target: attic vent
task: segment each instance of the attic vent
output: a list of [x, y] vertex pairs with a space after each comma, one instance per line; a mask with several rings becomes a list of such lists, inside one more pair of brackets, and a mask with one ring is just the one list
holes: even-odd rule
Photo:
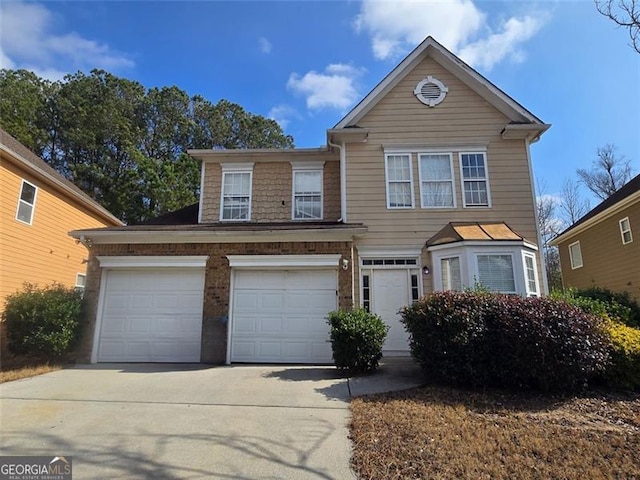
[[448, 88], [444, 86], [444, 84], [432, 76], [428, 76], [419, 82], [414, 90], [414, 93], [420, 102], [430, 107], [434, 107], [443, 101], [448, 91]]

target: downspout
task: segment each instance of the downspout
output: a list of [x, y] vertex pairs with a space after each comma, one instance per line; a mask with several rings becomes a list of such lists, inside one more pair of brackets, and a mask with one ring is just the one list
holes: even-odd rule
[[344, 141], [340, 144], [335, 144], [328, 140], [328, 145], [335, 148], [338, 148], [340, 152], [340, 187], [341, 209], [341, 218], [337, 221], [344, 223], [348, 222], [347, 221], [346, 194], [346, 147]]

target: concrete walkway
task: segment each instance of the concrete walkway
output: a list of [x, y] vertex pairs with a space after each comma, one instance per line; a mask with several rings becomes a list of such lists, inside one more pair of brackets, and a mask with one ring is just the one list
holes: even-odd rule
[[177, 365], [141, 364], [82, 366], [0, 385], [0, 455], [34, 455], [73, 456], [73, 479], [106, 478], [149, 479], [205, 478], [226, 479], [354, 479], [350, 466], [351, 446], [348, 438], [349, 396], [407, 388], [421, 384], [413, 365], [393, 362], [383, 365], [378, 374], [352, 379], [344, 379], [332, 367], [274, 366], [244, 366], [214, 367], [199, 365]]

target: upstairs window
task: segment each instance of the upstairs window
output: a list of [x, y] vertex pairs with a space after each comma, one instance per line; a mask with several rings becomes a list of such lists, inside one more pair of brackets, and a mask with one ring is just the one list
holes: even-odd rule
[[323, 215], [323, 197], [322, 193], [323, 187], [323, 170], [293, 170], [293, 220], [313, 220], [322, 219]]
[[490, 206], [487, 166], [486, 165], [486, 155], [483, 153], [460, 153], [461, 174], [463, 189], [463, 198], [465, 207], [486, 207]]
[[410, 154], [385, 154], [387, 193], [387, 208], [393, 209], [414, 208], [412, 168]]
[[20, 195], [18, 201], [16, 216], [17, 220], [26, 224], [31, 225], [32, 223], [37, 191], [37, 187], [29, 182], [22, 180]]
[[619, 221], [620, 230], [622, 239], [622, 243], [626, 245], [632, 242], [633, 240], [631, 228], [629, 219], [630, 218], [626, 217]]
[[576, 269], [583, 266], [583, 260], [582, 258], [580, 242], [579, 241], [569, 245], [570, 262], [572, 269]]
[[221, 198], [221, 210], [220, 219], [223, 221], [250, 221], [251, 215], [252, 165], [243, 167], [230, 165], [229, 167], [223, 165], [222, 189]]
[[453, 174], [451, 154], [445, 153], [441, 154], [419, 154], [419, 164], [421, 203], [422, 208], [451, 208], [455, 207], [454, 199]]

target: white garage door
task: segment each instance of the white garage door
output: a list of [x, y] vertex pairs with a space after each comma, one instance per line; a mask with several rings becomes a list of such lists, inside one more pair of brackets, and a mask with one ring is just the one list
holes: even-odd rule
[[330, 363], [332, 359], [331, 346], [329, 342], [329, 327], [326, 320], [327, 314], [337, 308], [337, 275], [335, 270], [326, 270], [250, 271], [238, 270], [235, 274], [233, 300], [231, 354], [231, 362], [300, 363]]
[[97, 358], [99, 362], [200, 362], [202, 317], [204, 286], [204, 269], [157, 268], [134, 270], [107, 270], [106, 278]]

